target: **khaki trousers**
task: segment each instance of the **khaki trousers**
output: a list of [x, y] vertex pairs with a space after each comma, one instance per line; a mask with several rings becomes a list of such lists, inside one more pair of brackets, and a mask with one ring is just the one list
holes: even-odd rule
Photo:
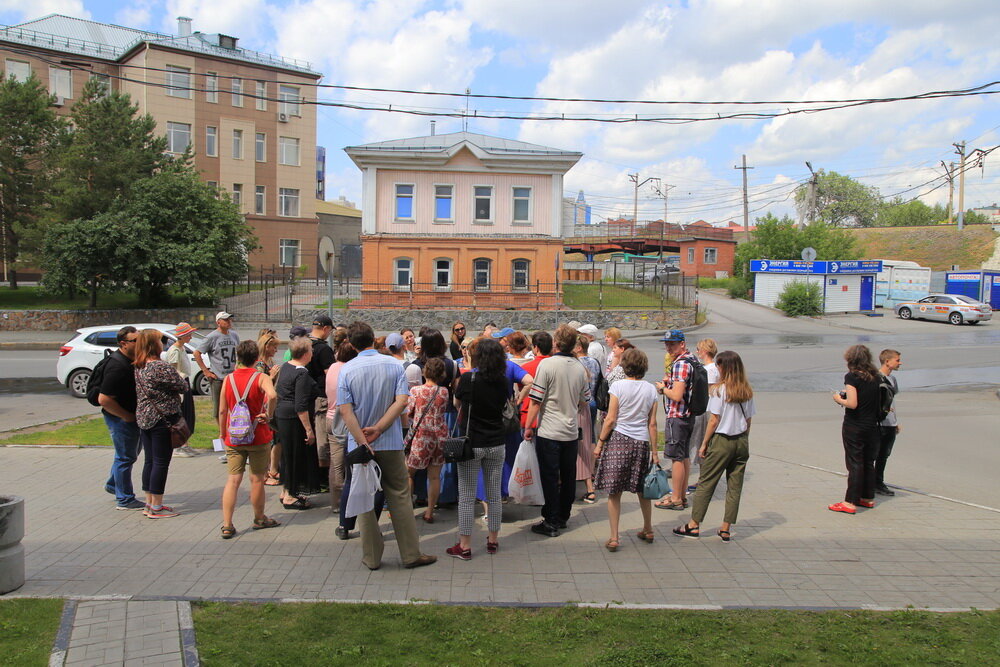
[[[416, 561], [421, 555], [418, 536], [409, 487], [409, 477], [402, 449], [389, 451], [375, 451], [375, 460], [381, 469], [381, 484], [391, 516], [395, 537], [403, 565]], [[384, 541], [374, 510], [358, 515], [358, 524], [360, 528], [363, 554], [362, 563], [371, 569], [380, 567], [384, 550]]]
[[700, 474], [692, 508], [692, 519], [700, 525], [703, 521], [716, 487], [725, 472], [727, 487], [725, 505], [724, 522], [733, 524], [737, 520], [746, 466], [749, 458], [749, 449], [748, 432], [731, 438], [717, 433], [711, 437], [706, 455], [701, 464]]

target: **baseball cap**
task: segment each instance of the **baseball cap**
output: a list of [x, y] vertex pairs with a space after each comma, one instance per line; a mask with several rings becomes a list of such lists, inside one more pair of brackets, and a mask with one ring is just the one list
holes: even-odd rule
[[195, 327], [185, 322], [181, 322], [170, 332], [177, 337], [181, 337], [187, 335], [196, 331]]
[[398, 333], [390, 333], [386, 338], [385, 343], [386, 347], [394, 350], [398, 350], [404, 348], [404, 341], [402, 336]]
[[228, 320], [233, 318], [233, 315], [225, 311], [220, 311], [216, 314], [215, 319], [216, 321], [221, 320]]
[[577, 328], [579, 333], [594, 337], [599, 336], [599, 331], [595, 325], [591, 324], [586, 324]]
[[333, 327], [332, 319], [328, 316], [324, 315], [320, 315], [315, 317], [312, 323], [313, 326], [318, 327]]
[[305, 336], [309, 333], [306, 328], [302, 326], [297, 325], [291, 327], [289, 334], [290, 338], [293, 338]]
[[495, 331], [491, 334], [492, 338], [497, 338], [497, 339], [505, 337], [515, 333], [515, 329], [509, 327], [505, 327], [497, 331]]
[[661, 337], [661, 342], [681, 342], [685, 341], [685, 335], [683, 331], [679, 330], [670, 330], [665, 332], [662, 338]]

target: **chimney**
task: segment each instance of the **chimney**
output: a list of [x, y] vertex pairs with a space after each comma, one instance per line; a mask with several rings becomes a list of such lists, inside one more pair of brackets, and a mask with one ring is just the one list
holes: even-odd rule
[[192, 19], [188, 17], [181, 16], [177, 17], [178, 27], [178, 36], [185, 37], [192, 35]]
[[436, 132], [436, 121], [431, 119], [430, 124], [430, 134], [431, 136], [435, 136]]

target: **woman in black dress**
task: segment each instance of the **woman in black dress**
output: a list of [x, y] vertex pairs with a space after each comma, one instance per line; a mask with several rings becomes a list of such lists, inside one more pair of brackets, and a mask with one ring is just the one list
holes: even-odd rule
[[282, 450], [281, 456], [282, 462], [281, 478], [283, 489], [280, 500], [285, 508], [302, 510], [314, 507], [302, 494], [319, 492], [319, 471], [316, 453], [316, 437], [313, 428], [313, 413], [317, 388], [306, 367], [312, 358], [312, 343], [306, 336], [292, 340], [290, 344], [291, 360], [282, 365], [278, 373], [276, 387], [278, 398], [275, 414]]
[[864, 345], [854, 345], [844, 353], [849, 372], [845, 375], [843, 391], [834, 393], [833, 400], [845, 408], [842, 435], [848, 478], [847, 490], [844, 501], [829, 505], [830, 511], [855, 514], [857, 506], [873, 509], [876, 480], [875, 461], [878, 453], [880, 440], [878, 416], [878, 369], [874, 363], [870, 349]]

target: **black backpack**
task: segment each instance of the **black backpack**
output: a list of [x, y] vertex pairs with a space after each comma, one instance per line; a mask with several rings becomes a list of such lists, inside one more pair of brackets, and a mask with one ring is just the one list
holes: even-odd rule
[[609, 386], [606, 378], [603, 373], [599, 373], [598, 381], [597, 381], [594, 392], [594, 398], [597, 409], [605, 412], [608, 410], [610, 398], [609, 391]]
[[708, 404], [708, 392], [709, 386], [707, 372], [703, 364], [692, 355], [688, 360], [692, 367], [691, 375], [689, 379], [686, 401], [687, 407], [692, 416], [700, 416], [706, 412]]
[[897, 391], [888, 377], [883, 374], [879, 373], [878, 384], [878, 403], [877, 422], [880, 424], [885, 420], [891, 411], [895, 395]]
[[86, 392], [86, 397], [89, 403], [96, 407], [100, 407], [99, 398], [106, 368], [115, 352], [110, 353], [112, 354], [107, 354], [94, 368], [91, 372], [88, 382]]

